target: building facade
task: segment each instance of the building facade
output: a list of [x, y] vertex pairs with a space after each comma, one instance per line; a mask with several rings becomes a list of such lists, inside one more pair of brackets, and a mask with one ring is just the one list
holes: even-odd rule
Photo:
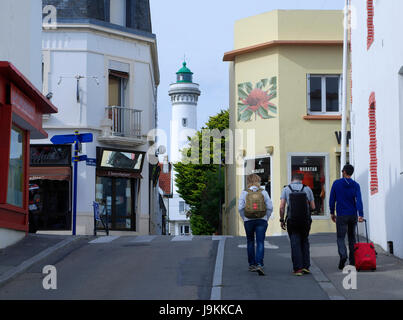
[[352, 130], [352, 143], [353, 147], [352, 162], [355, 167], [355, 179], [360, 183], [363, 196], [364, 212], [364, 217], [368, 220], [369, 232], [371, 240], [402, 258], [403, 254], [403, 241], [401, 229], [403, 222], [403, 201], [401, 196], [403, 189], [403, 44], [397, 40], [400, 35], [399, 30], [403, 23], [399, 15], [403, 5], [400, 1], [379, 1], [367, 0], [363, 1], [353, 0], [351, 4], [352, 19], [351, 30], [352, 96], [351, 122]]
[[[52, 107], [42, 108], [49, 101], [40, 95], [42, 87], [41, 65], [42, 10], [40, 1], [21, 0], [21, 1], [5, 0], [0, 3], [0, 61], [2, 62], [0, 80], [0, 116], [2, 135], [1, 157], [2, 179], [1, 185], [7, 189], [2, 188], [0, 203], [4, 205], [0, 210], [0, 249], [14, 243], [23, 238], [28, 230], [28, 183], [25, 176], [28, 172], [26, 157], [29, 157], [29, 138], [43, 138], [47, 136], [46, 132], [42, 130], [42, 121], [40, 113], [44, 110], [52, 113]], [[29, 118], [23, 116], [29, 114]]]
[[[169, 94], [171, 98], [172, 107], [171, 130], [171, 146], [170, 150], [171, 162], [174, 163], [181, 161], [182, 157], [181, 151], [188, 145], [188, 137], [193, 137], [197, 130], [197, 103], [200, 92], [198, 83], [193, 83], [193, 74], [183, 61], [183, 66], [177, 73], [177, 82], [170, 85]], [[190, 220], [187, 214], [189, 208], [185, 201], [179, 196], [175, 182], [175, 170], [172, 170], [172, 196], [169, 200], [169, 233], [173, 235], [186, 235], [191, 234]]]
[[274, 209], [268, 228], [268, 235], [280, 235], [284, 233], [280, 227], [279, 218], [280, 195], [284, 186], [289, 184], [293, 173], [298, 172], [304, 175], [303, 183], [312, 188], [315, 198], [316, 210], [313, 214], [313, 222], [311, 232], [335, 232], [335, 225], [330, 218], [328, 202], [332, 182], [340, 176], [341, 85], [342, 81], [343, 13], [339, 11], [286, 11], [278, 10], [236, 21], [234, 31], [234, 50], [225, 53], [223, 61], [229, 61], [230, 95], [230, 128], [234, 136], [233, 165], [226, 165], [226, 202], [223, 214], [223, 234], [244, 235], [244, 226], [237, 210], [240, 193], [245, 187], [246, 175], [255, 173], [262, 177], [262, 185], [269, 193], [273, 201]]
[[[43, 67], [43, 92], [51, 93], [53, 102], [58, 104], [60, 113], [46, 117], [44, 124], [50, 139], [53, 135], [72, 134], [76, 129], [81, 133], [93, 133], [93, 143], [82, 144], [80, 154], [87, 155], [88, 160], [78, 163], [77, 234], [89, 234], [93, 232], [93, 201], [100, 203], [100, 214], [108, 214], [111, 231], [130, 231], [136, 234], [147, 234], [151, 232], [156, 200], [159, 196], [157, 186], [152, 180], [154, 167], [149, 165], [145, 155], [150, 146], [147, 136], [148, 132], [156, 127], [157, 117], [157, 87], [159, 83], [159, 71], [156, 38], [151, 29], [149, 0], [124, 0], [106, 1], [84, 0], [43, 0], [43, 8], [53, 6], [56, 10], [56, 23], [43, 30], [42, 45]], [[31, 164], [30, 181], [39, 187], [42, 206], [41, 218], [38, 222], [38, 230], [71, 232], [72, 192], [71, 145], [52, 145], [49, 139], [36, 142], [31, 148]]]

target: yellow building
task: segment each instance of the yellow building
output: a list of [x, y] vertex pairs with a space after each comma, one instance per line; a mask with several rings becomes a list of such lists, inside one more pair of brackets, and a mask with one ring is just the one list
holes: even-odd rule
[[280, 227], [279, 218], [279, 207], [281, 191], [290, 181], [292, 173], [296, 171], [304, 174], [304, 183], [313, 190], [318, 211], [314, 214], [311, 232], [335, 232], [335, 225], [330, 218], [328, 202], [331, 186], [334, 180], [340, 178], [340, 144], [343, 32], [343, 11], [289, 11], [277, 10], [236, 21], [234, 31], [234, 50], [224, 54], [223, 60], [230, 62], [230, 127], [235, 137], [233, 152], [234, 164], [226, 166], [226, 200], [223, 216], [223, 234], [245, 235], [243, 224], [237, 209], [240, 193], [245, 187], [245, 176], [253, 172], [262, 176], [262, 183], [273, 199], [274, 211], [269, 222], [268, 235], [278, 235], [284, 233]]

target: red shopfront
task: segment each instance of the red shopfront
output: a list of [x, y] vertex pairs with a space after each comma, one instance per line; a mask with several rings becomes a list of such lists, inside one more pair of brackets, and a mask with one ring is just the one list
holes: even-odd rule
[[48, 136], [42, 127], [42, 114], [57, 113], [57, 108], [39, 91], [31, 83], [18, 69], [9, 62], [0, 61], [0, 228], [28, 232], [28, 207], [29, 167], [30, 155], [29, 148], [31, 139], [44, 139]]

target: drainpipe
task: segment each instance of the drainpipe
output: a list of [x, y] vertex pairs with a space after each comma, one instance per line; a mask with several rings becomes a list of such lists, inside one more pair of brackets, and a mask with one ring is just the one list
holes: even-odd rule
[[[349, 6], [349, 0], [345, 0], [344, 17], [344, 32], [343, 55], [343, 77], [342, 88], [343, 92], [342, 97], [342, 113], [341, 136], [341, 161], [340, 163], [342, 169], [346, 163], [346, 155], [347, 133], [347, 118], [346, 120], [347, 114], [347, 93], [348, 61], [348, 28]], [[341, 176], [342, 178], [342, 174], [340, 171]]]

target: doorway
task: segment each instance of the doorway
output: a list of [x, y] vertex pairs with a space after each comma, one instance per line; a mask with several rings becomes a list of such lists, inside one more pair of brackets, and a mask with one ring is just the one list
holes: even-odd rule
[[96, 181], [96, 200], [99, 204], [100, 215], [104, 215], [107, 214], [108, 218], [109, 230], [136, 231], [135, 216], [135, 206], [136, 192], [138, 183], [137, 179], [114, 177], [109, 177], [97, 176]]

